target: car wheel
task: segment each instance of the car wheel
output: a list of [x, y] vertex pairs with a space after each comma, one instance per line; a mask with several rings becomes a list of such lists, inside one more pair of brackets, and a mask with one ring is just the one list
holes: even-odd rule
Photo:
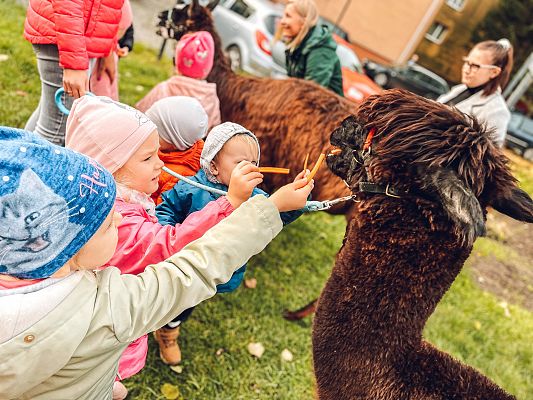
[[241, 52], [237, 46], [230, 46], [227, 50], [227, 54], [229, 58], [230, 64], [230, 68], [235, 72], [241, 70], [242, 66]]
[[375, 75], [374, 78], [375, 83], [382, 87], [385, 87], [389, 80], [389, 77], [384, 73], [379, 73]]
[[533, 147], [526, 149], [523, 153], [523, 157], [528, 160], [533, 162]]

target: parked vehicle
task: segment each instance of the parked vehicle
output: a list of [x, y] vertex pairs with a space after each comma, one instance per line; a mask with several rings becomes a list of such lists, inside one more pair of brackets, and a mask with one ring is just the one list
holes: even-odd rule
[[376, 84], [386, 89], [395, 88], [402, 88], [410, 91], [414, 93], [431, 99], [435, 99], [441, 95], [448, 92], [450, 89], [446, 81], [438, 75], [415, 63], [409, 62], [402, 66], [389, 67], [369, 61], [364, 64], [364, 70], [368, 76], [372, 78]]
[[512, 149], [523, 156], [526, 160], [533, 161], [533, 119], [530, 118], [518, 112], [512, 112], [510, 121], [507, 130], [507, 134], [505, 140], [506, 146]]
[[261, 0], [221, 0], [219, 4], [213, 11], [215, 26], [221, 38], [222, 45], [229, 57], [233, 70], [241, 70], [257, 76], [272, 76], [285, 74], [285, 69], [274, 62], [272, 58], [271, 45], [277, 21], [283, 13], [283, 5]]

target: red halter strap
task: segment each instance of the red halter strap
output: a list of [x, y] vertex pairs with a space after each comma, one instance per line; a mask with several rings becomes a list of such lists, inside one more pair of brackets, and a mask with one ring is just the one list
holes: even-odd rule
[[375, 128], [372, 128], [367, 136], [367, 137], [363, 145], [363, 151], [367, 151], [370, 148], [372, 140], [376, 130]]

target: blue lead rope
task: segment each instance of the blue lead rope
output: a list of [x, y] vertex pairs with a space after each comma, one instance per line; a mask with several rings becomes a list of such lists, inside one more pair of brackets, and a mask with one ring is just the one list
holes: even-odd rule
[[[215, 194], [217, 194], [222, 196], [227, 195], [227, 192], [222, 190], [210, 187], [194, 181], [171, 170], [165, 166], [161, 169], [169, 174], [191, 185]], [[326, 210], [330, 208], [333, 204], [329, 201], [307, 201], [305, 206], [302, 210], [305, 212], [310, 212]]]

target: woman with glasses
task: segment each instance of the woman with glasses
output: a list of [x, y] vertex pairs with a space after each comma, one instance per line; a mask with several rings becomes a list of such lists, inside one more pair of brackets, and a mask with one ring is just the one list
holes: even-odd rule
[[276, 41], [282, 38], [287, 46], [286, 55], [286, 65], [288, 76], [313, 81], [331, 90], [343, 97], [343, 86], [341, 66], [340, 61], [336, 53], [337, 46], [329, 29], [324, 25], [318, 24], [319, 16], [314, 0], [289, 0], [286, 6], [276, 34]]
[[501, 39], [497, 41], [484, 41], [476, 44], [467, 57], [463, 57], [462, 78], [462, 84], [452, 88], [450, 92], [439, 97], [436, 101], [455, 107], [464, 113], [474, 116], [480, 121], [485, 123], [493, 129], [493, 140], [499, 147], [503, 146], [507, 126], [510, 119], [510, 112], [502, 95], [502, 90], [507, 84], [513, 64], [513, 49], [511, 43], [506, 39]]

